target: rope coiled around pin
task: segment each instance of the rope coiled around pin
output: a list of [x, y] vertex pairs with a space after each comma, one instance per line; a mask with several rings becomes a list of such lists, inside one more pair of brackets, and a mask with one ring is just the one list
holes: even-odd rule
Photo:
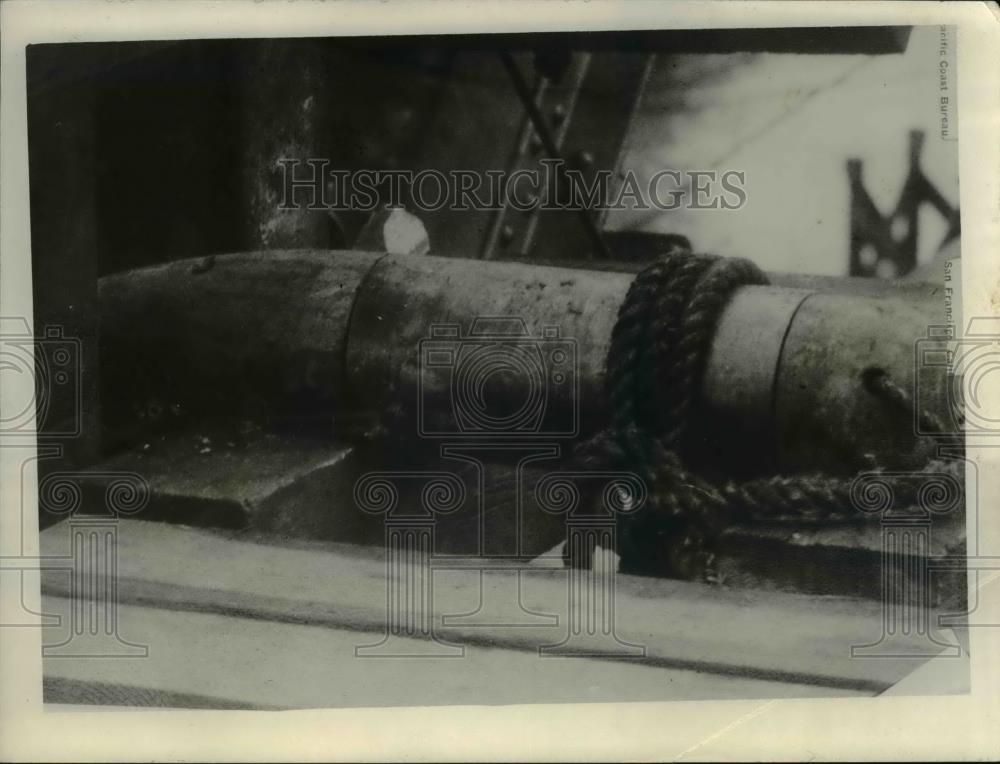
[[[745, 285], [767, 285], [766, 275], [748, 260], [676, 252], [664, 256], [636, 276], [620, 308], [606, 359], [606, 391], [611, 407], [611, 426], [576, 450], [582, 467], [626, 469], [636, 472], [647, 484], [648, 500], [639, 512], [618, 517], [618, 542], [623, 572], [665, 572], [686, 577], [699, 575], [712, 579], [712, 544], [722, 530], [737, 521], [788, 521], [819, 524], [858, 517], [851, 498], [852, 480], [821, 474], [770, 477], [742, 482], [713, 483], [688, 468], [681, 457], [685, 439], [695, 419], [708, 354], [718, 321], [734, 290]], [[917, 501], [911, 483], [901, 482], [895, 497], [898, 502]], [[955, 470], [955, 462], [934, 462], [925, 468]]]

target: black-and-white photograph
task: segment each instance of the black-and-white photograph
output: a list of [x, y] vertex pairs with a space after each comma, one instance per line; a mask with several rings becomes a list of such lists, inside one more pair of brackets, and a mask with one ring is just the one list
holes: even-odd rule
[[1000, 320], [963, 314], [956, 26], [886, 25], [50, 42], [25, 49], [33, 316], [2, 318], [3, 375], [33, 374], [35, 393], [4, 404], [3, 437], [38, 439], [19, 479], [38, 476], [19, 534], [23, 546], [37, 510], [41, 606], [41, 665], [45, 710], [147, 708], [256, 710], [952, 695], [970, 693], [968, 555], [976, 553], [977, 466], [966, 454], [965, 432], [996, 430], [976, 386], [996, 365]]

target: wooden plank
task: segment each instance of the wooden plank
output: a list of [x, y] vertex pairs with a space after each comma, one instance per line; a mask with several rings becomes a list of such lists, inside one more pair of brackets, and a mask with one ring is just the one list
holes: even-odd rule
[[[317, 707], [637, 701], [838, 696], [859, 695], [855, 692], [587, 659], [572, 660], [542, 659], [528, 652], [500, 649], [470, 649], [462, 660], [444, 660], [437, 658], [355, 658], [355, 646], [379, 641], [380, 635], [203, 613], [182, 612], [124, 605], [120, 611], [121, 634], [148, 641], [149, 657], [139, 660], [45, 659], [46, 703], [109, 702], [116, 705], [170, 705], [183, 707], [284, 709]], [[67, 614], [71, 601], [47, 596], [42, 600], [46, 611]], [[58, 636], [47, 629], [46, 643], [59, 642]]]
[[[882, 633], [882, 610], [877, 603], [840, 598], [737, 591], [695, 583], [618, 576], [615, 602], [616, 632], [622, 641], [645, 646], [645, 657], [627, 659], [648, 666], [701, 671], [718, 675], [873, 692], [883, 691], [923, 663], [926, 658], [851, 659], [851, 645], [875, 642]], [[266, 546], [205, 531], [131, 520], [119, 522], [118, 596], [121, 602], [169, 609], [231, 615], [357, 631], [382, 632], [386, 622], [386, 567], [372, 550], [323, 547], [297, 548]], [[461, 645], [503, 647], [536, 653], [540, 647], [560, 642], [565, 636], [567, 617], [567, 571], [488, 571], [451, 570], [434, 573], [433, 620], [440, 639]], [[63, 555], [69, 547], [67, 522], [41, 533], [42, 554]], [[62, 597], [70, 592], [69, 575], [52, 570], [43, 572], [43, 592]], [[926, 651], [929, 646], [914, 635], [902, 647]], [[442, 618], [479, 610], [476, 618]], [[524, 610], [556, 617], [552, 620], [527, 615]], [[518, 596], [525, 610], [517, 609]]]

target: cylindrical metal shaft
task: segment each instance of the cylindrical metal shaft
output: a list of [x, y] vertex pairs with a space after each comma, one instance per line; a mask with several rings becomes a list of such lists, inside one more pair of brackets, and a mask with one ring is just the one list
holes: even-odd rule
[[[942, 416], [947, 409], [945, 369], [921, 366], [919, 349], [929, 342], [928, 333], [941, 313], [932, 293], [913, 290], [898, 296], [850, 295], [780, 287], [744, 287], [734, 294], [719, 320], [709, 357], [702, 395], [722, 425], [733, 427], [742, 448], [758, 462], [788, 471], [835, 467], [854, 470], [867, 464], [913, 468], [927, 461], [929, 442], [918, 438], [917, 413], [922, 407]], [[912, 409], [881, 397], [866, 382], [874, 374], [883, 375], [912, 399]]]
[[[106, 277], [101, 283], [104, 396], [127, 418], [122, 396], [131, 395], [131, 409], [153, 396], [165, 407], [219, 415], [397, 409], [400, 422], [427, 437], [565, 441], [600, 429], [609, 420], [604, 391], [604, 363], [618, 311], [632, 278], [632, 274], [501, 262], [344, 252], [294, 251], [226, 255], [203, 261], [184, 261]], [[933, 297], [919, 291], [897, 297], [823, 294], [800, 289], [757, 286], [738, 289], [720, 319], [699, 397], [706, 408], [705, 433], [725, 442], [729, 437], [764, 467], [779, 469], [849, 468], [868, 453], [880, 464], [907, 464], [919, 455], [911, 420], [865, 389], [863, 373], [879, 368], [905, 391], [916, 388], [915, 349], [934, 317]], [[931, 405], [941, 408], [944, 371], [933, 371]]]

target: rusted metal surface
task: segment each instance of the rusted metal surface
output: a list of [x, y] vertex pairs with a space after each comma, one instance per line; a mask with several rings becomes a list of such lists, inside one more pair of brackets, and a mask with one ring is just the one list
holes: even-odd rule
[[[513, 347], [533, 353], [542, 369], [540, 380], [516, 369], [493, 380], [500, 407], [527, 399], [532, 383], [544, 393], [545, 422], [513, 434], [528, 437], [541, 432], [564, 440], [591, 432], [607, 424], [603, 366], [617, 312], [632, 279], [628, 273], [532, 266], [512, 263], [344, 252], [293, 252], [221, 256], [202, 273], [203, 261], [183, 262], [107, 278], [101, 286], [109, 370], [116, 390], [161, 386], [169, 406], [174, 384], [203, 405], [214, 400], [218, 412], [238, 410], [249, 403], [318, 419], [338, 407], [374, 411], [417, 432], [456, 417], [455, 377], [463, 350], [505, 353]], [[720, 320], [718, 347], [711, 354], [703, 398], [709, 415], [704, 426], [722, 436], [749, 423], [773, 434], [765, 448], [758, 437], [742, 445], [750, 453], [775, 449], [775, 469], [857, 468], [855, 461], [870, 453], [880, 465], [913, 465], [924, 457], [923, 447], [912, 435], [912, 422], [864, 389], [862, 372], [877, 366], [906, 391], [914, 389], [914, 348], [936, 316], [937, 298], [918, 291], [897, 297], [812, 293], [794, 310], [801, 293], [774, 287], [744, 287]], [[430, 339], [452, 352], [452, 361], [430, 368], [420, 353]], [[566, 379], [555, 381], [556, 368], [545, 353], [560, 347], [572, 356]], [[931, 406], [943, 407], [944, 369], [931, 370]], [[745, 330], [762, 316], [770, 317], [767, 336], [748, 337]], [[141, 371], [152, 378], [122, 380]], [[773, 392], [771, 421], [766, 402]]]
[[136, 440], [130, 430], [155, 431], [175, 420], [178, 425], [201, 416], [224, 417], [308, 413], [311, 419], [332, 431], [332, 416], [344, 385], [344, 362], [350, 313], [361, 278], [380, 255], [354, 252], [283, 251], [232, 255], [180, 261], [105, 277], [100, 284], [102, 340], [101, 359], [109, 435], [120, 440]]
[[945, 370], [918, 366], [920, 344], [926, 342], [928, 329], [941, 321], [941, 297], [923, 292], [889, 295], [823, 293], [779, 287], [747, 287], [736, 292], [720, 319], [706, 371], [703, 397], [720, 420], [718, 425], [739, 433], [742, 447], [762, 465], [784, 472], [820, 468], [851, 471], [880, 465], [914, 469], [923, 465], [934, 444], [916, 436], [918, 411], [902, 411], [872, 393], [865, 385], [865, 374], [879, 370], [915, 400], [914, 406], [926, 406], [937, 416], [948, 411]]
[[[785, 470], [810, 469], [820, 463], [850, 469], [876, 465], [915, 469], [926, 463], [932, 444], [915, 437], [915, 415], [897, 410], [865, 389], [863, 374], [870, 369], [881, 369], [900, 387], [912, 395], [916, 387], [918, 342], [926, 337], [928, 328], [938, 322], [935, 301], [884, 297], [877, 299], [854, 295], [813, 294], [802, 303], [788, 329], [776, 378], [774, 397], [774, 422], [778, 464]], [[921, 373], [920, 401], [942, 415], [947, 411], [944, 368]]]
[[[788, 272], [768, 272], [768, 279], [772, 285], [819, 292], [830, 292], [878, 297], [883, 296], [915, 295], [920, 299], [940, 296], [942, 289], [942, 274], [939, 268], [933, 271], [925, 266], [904, 279], [876, 279], [864, 277], [835, 276]], [[589, 261], [569, 266], [605, 272], [637, 273], [651, 264], [661, 255], [679, 248], [690, 249], [690, 243], [684, 236], [638, 231], [604, 231], [604, 235], [612, 249], [613, 260], [607, 261]], [[509, 257], [504, 260], [565, 268], [567, 262], [542, 256], [538, 257]], [[956, 240], [948, 245], [948, 258], [960, 257]]]
[[719, 417], [730, 422], [739, 422], [747, 437], [763, 444], [773, 443], [773, 423], [777, 374], [787, 331], [799, 306], [812, 293], [804, 290], [775, 287], [737, 290], [720, 319], [708, 358], [702, 393]]
[[[454, 403], [446, 369], [421, 377], [420, 341], [432, 339], [435, 327], [457, 326], [458, 334], [450, 338], [455, 347], [493, 342], [498, 346], [518, 344], [537, 346], [541, 352], [567, 339], [572, 345], [576, 366], [566, 384], [552, 384], [552, 378], [544, 379], [546, 415], [554, 415], [559, 433], [594, 431], [604, 423], [606, 413], [603, 392], [603, 366], [617, 312], [631, 279], [628, 275], [495, 262], [484, 264], [450, 258], [410, 258], [389, 256], [377, 263], [361, 286], [353, 314], [346, 366], [353, 391], [365, 406], [380, 409], [394, 404], [405, 409], [399, 413], [408, 421], [414, 420], [423, 384], [423, 401], [445, 409]], [[521, 320], [524, 334], [514, 324], [473, 326], [476, 319], [497, 317]], [[525, 398], [525, 388], [498, 391], [512, 399]], [[556, 336], [546, 337], [546, 329], [556, 328]], [[568, 420], [578, 413], [578, 427]], [[523, 384], [526, 376], [522, 375], [513, 384]], [[479, 327], [487, 334], [472, 333]]]

